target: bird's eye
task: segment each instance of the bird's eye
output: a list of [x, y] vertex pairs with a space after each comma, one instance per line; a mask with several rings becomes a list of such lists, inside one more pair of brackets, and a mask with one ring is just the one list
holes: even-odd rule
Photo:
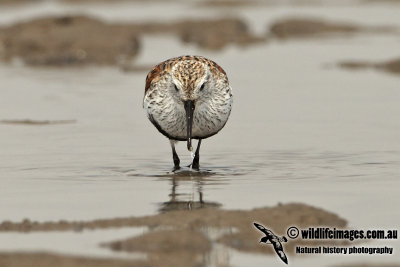
[[203, 83], [200, 88], [200, 92], [201, 91], [205, 88], [205, 83]]
[[178, 87], [174, 84], [174, 87], [177, 92], [179, 91]]

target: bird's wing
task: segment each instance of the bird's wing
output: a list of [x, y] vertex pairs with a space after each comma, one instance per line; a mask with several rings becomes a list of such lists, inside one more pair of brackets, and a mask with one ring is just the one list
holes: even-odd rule
[[165, 136], [170, 139], [175, 140], [185, 141], [187, 139], [179, 139], [170, 135], [165, 131], [162, 128], [154, 118], [151, 114], [148, 113], [148, 117], [149, 119], [152, 123], [158, 130], [161, 133]]
[[147, 74], [146, 78], [145, 87], [145, 95], [151, 86], [152, 81], [153, 83], [153, 79], [156, 83], [159, 79], [160, 81], [160, 74], [166, 69], [170, 68], [171, 63], [170, 65], [171, 60], [166, 60], [153, 67], [151, 71]]
[[253, 223], [257, 229], [258, 229], [267, 235], [269, 235], [273, 234], [270, 230], [261, 225], [257, 223]]
[[283, 250], [282, 244], [278, 241], [273, 240], [275, 241], [273, 243], [274, 249], [279, 257], [280, 257], [281, 260], [287, 264], [288, 264], [288, 260]]

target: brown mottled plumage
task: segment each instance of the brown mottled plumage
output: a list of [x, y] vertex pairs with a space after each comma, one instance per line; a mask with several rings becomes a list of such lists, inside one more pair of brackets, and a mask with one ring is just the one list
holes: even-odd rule
[[183, 56], [167, 60], [155, 66], [148, 74], [146, 78], [145, 93], [143, 101], [143, 105], [150, 120], [161, 133], [170, 139], [173, 153], [175, 168], [179, 168], [179, 158], [175, 151], [175, 141], [187, 141], [188, 150], [192, 150], [191, 143], [192, 139], [198, 139], [199, 141], [192, 165], [192, 167], [198, 169], [199, 165], [199, 150], [202, 139], [209, 137], [215, 134], [223, 128], [230, 114], [232, 102], [232, 95], [227, 76], [224, 70], [215, 62], [200, 56]]

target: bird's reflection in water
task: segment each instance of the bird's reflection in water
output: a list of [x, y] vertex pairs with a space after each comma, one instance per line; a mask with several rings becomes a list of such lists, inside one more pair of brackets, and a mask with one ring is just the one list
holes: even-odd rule
[[[220, 203], [216, 202], [205, 201], [203, 197], [203, 188], [205, 185], [205, 178], [209, 177], [211, 173], [208, 171], [197, 171], [185, 170], [183, 171], [179, 171], [169, 175], [171, 184], [171, 192], [169, 195], [169, 201], [161, 203], [159, 210], [161, 212], [165, 212], [175, 210], [190, 210], [208, 208], [218, 208], [222, 206]], [[191, 188], [190, 192], [184, 192], [178, 193], [179, 186], [182, 185], [183, 186], [189, 184]]]

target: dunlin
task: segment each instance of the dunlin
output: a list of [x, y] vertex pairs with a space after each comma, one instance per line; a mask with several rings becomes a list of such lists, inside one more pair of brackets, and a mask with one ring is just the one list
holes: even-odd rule
[[143, 102], [143, 106], [147, 113], [148, 118], [159, 131], [170, 140], [173, 155], [174, 169], [179, 169], [180, 160], [175, 149], [175, 145], [177, 141], [186, 141], [188, 150], [192, 152], [192, 139], [199, 139], [198, 143], [191, 166], [194, 169], [199, 169], [199, 152], [202, 139], [204, 139], [214, 135], [222, 129], [226, 123], [230, 114], [232, 103], [232, 91], [225, 72], [216, 62], [200, 56], [182, 56], [175, 58], [169, 59], [155, 66], [148, 74], [146, 78], [145, 93]]

